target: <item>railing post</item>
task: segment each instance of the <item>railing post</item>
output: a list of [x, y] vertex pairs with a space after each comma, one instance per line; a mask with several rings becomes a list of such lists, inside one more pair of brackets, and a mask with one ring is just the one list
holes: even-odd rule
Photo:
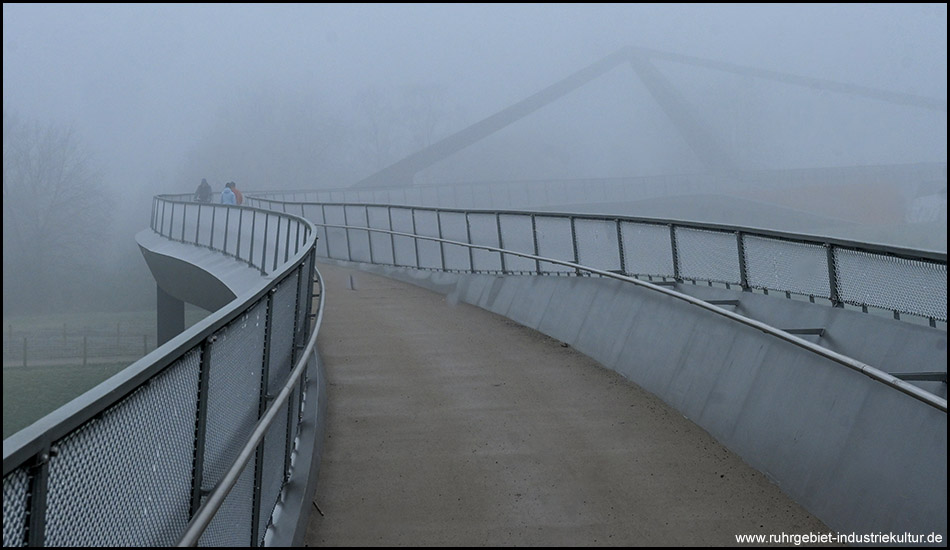
[[[397, 261], [396, 256], [394, 240], [394, 234], [390, 233], [391, 246], [392, 250], [392, 262], [395, 267], [399, 265]], [[393, 231], [392, 214], [392, 209], [391, 205], [387, 206], [389, 225], [389, 232]]]
[[[468, 211], [465, 212], [466, 232], [466, 236], [468, 244], [472, 244], [471, 231], [469, 213]], [[468, 253], [470, 261], [470, 273], [475, 271], [474, 265], [473, 252], [474, 249], [472, 247], [468, 247]]]
[[345, 237], [347, 249], [347, 257], [348, 261], [352, 261], [352, 253], [350, 239], [350, 232], [347, 213], [346, 204], [342, 205], [344, 221], [345, 230]]
[[[496, 224], [498, 241], [500, 249], [504, 249], [502, 231], [500, 219], [500, 213], [496, 212]], [[499, 252], [500, 256], [500, 261], [502, 274], [507, 274], [505, 257], [503, 252]]]
[[670, 235], [673, 270], [673, 277], [676, 282], [682, 282], [680, 274], [677, 244], [675, 227], [673, 224], [669, 224], [669, 229]]
[[738, 258], [739, 264], [740, 280], [740, 284], [742, 291], [750, 291], [748, 280], [744, 246], [744, 234], [740, 231], [736, 232]]
[[[243, 220], [243, 216], [244, 210], [238, 210], [238, 219], [237, 238], [235, 248], [235, 257], [240, 260], [241, 258], [240, 254], [240, 250], [242, 232]], [[250, 261], [250, 255], [247, 260]]]
[[[262, 418], [266, 410], [268, 401], [272, 400], [274, 396], [269, 395], [268, 381], [269, 377], [269, 363], [271, 347], [273, 319], [274, 313], [274, 295], [276, 291], [276, 287], [267, 292], [267, 315], [265, 320], [264, 349], [259, 399], [258, 418]], [[259, 546], [259, 524], [261, 508], [262, 490], [262, 478], [264, 451], [264, 444], [267, 439], [267, 434], [263, 440], [258, 444], [255, 455], [254, 494], [252, 506], [251, 538], [250, 546]]]
[[[444, 243], [440, 241], [439, 243], [440, 249], [441, 267], [442, 271], [446, 271], [445, 256]], [[442, 226], [441, 221], [441, 211], [436, 208], [438, 234], [439, 239], [443, 238]]]
[[202, 209], [200, 203], [197, 206], [196, 228], [195, 239], [195, 246], [199, 245], [200, 225], [201, 213]]
[[212, 335], [202, 341], [199, 353], [199, 364], [195, 427], [195, 449], [193, 459], [193, 471], [192, 490], [189, 517], [193, 517], [201, 506], [201, 499], [204, 495], [202, 487], [206, 437], [206, 432], [209, 397], [209, 384], [211, 364], [211, 349], [216, 337]]
[[256, 209], [252, 211], [252, 215], [251, 242], [249, 247], [248, 264], [254, 268], [253, 258], [254, 246], [256, 234], [256, 221], [257, 211]]
[[173, 234], [174, 230], [174, 222], [175, 204], [171, 202], [171, 210], [169, 222], [169, 228], [168, 237], [170, 240], [174, 240]]
[[227, 247], [229, 234], [230, 222], [230, 214], [232, 209], [226, 206], [225, 209], [226, 218], [225, 219], [225, 228], [222, 251], [227, 256]]
[[[573, 255], [573, 263], [579, 264], [579, 253], [577, 240], [576, 233], [576, 221], [574, 215], [569, 217], [570, 222], [571, 236]], [[575, 272], [577, 276], [581, 276], [583, 274], [579, 268], [575, 268]]]
[[[536, 222], [536, 217], [533, 213], [530, 215], [532, 232], [533, 244], [533, 253], [535, 256], [539, 256], [539, 247], [537, 231]], [[541, 276], [541, 269], [540, 260], [535, 260], [536, 268], [536, 274]]]
[[[277, 221], [276, 230], [274, 250], [273, 265], [272, 270], [276, 272], [278, 263], [279, 251], [279, 245], [281, 225], [281, 216], [275, 216]], [[288, 227], [288, 234], [289, 232], [289, 225]]]
[[615, 219], [618, 246], [618, 250], [620, 263], [620, 271], [622, 275], [627, 275], [624, 249], [624, 245], [622, 233], [621, 222], [619, 218]]
[[838, 284], [838, 279], [837, 268], [835, 262], [835, 258], [834, 247], [829, 243], [825, 243], [824, 246], [826, 250], [826, 259], [828, 267], [828, 272], [830, 292], [830, 300], [833, 307], [842, 308], [843, 304], [840, 299]]
[[369, 214], [368, 205], [364, 205], [364, 214], [366, 222], [367, 231], [366, 231], [368, 242], [370, 263], [375, 264], [374, 256], [373, 251], [373, 245], [372, 232], [370, 232], [368, 228], [371, 227], [369, 218]]
[[266, 275], [266, 256], [268, 240], [269, 221], [270, 213], [265, 211], [264, 216], [264, 233], [262, 241], [261, 261], [260, 266], [260, 271], [262, 275]]
[[330, 240], [328, 237], [329, 229], [330, 228], [326, 227], [327, 221], [326, 215], [325, 204], [321, 202], [321, 215], [322, 221], [324, 225], [323, 230], [326, 242], [327, 252], [327, 258], [333, 258], [329, 244], [330, 244]]
[[27, 521], [26, 538], [26, 546], [37, 547], [45, 546], [45, 535], [49, 472], [49, 461], [55, 453], [55, 447], [45, 446], [35, 457], [33, 464], [29, 468], [30, 487], [29, 514]]
[[415, 266], [417, 269], [421, 268], [420, 261], [418, 245], [417, 231], [416, 226], [416, 221], [415, 208], [410, 207], [411, 216], [412, 224], [412, 229], [414, 246], [415, 254]]

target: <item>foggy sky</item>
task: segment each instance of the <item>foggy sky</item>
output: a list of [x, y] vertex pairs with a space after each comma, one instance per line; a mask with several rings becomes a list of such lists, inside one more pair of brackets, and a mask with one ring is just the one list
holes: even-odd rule
[[466, 125], [491, 114], [628, 44], [763, 68], [946, 99], [946, 5], [403, 5], [3, 5], [3, 48], [4, 105], [27, 117], [73, 124], [105, 166], [107, 178], [120, 185], [145, 185], [173, 177], [185, 154], [206, 131], [222, 107], [260, 89], [317, 91], [325, 101], [345, 109], [354, 95], [369, 87], [421, 83], [443, 85], [454, 103], [465, 106]]

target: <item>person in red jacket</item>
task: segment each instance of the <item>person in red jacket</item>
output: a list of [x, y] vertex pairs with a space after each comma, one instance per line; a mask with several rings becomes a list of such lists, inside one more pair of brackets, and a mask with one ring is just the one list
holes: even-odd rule
[[226, 183], [226, 187], [229, 187], [234, 194], [236, 201], [236, 205], [242, 205], [243, 201], [243, 195], [238, 189], [233, 181]]

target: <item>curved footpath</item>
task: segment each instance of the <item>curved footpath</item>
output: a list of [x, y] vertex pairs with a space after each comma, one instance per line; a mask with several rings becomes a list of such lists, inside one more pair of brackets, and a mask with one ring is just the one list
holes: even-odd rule
[[320, 265], [326, 284], [326, 311], [319, 341], [329, 380], [327, 439], [307, 537], [307, 546], [555, 546], [736, 545], [736, 534], [826, 533], [830, 530], [702, 430], [657, 398], [558, 341], [473, 306], [448, 303], [444, 296], [398, 281], [333, 266]]

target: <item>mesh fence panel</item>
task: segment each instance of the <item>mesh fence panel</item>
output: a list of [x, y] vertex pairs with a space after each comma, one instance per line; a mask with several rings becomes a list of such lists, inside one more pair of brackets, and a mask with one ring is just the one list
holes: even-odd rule
[[575, 230], [577, 241], [579, 264], [607, 271], [619, 271], [621, 266], [616, 223], [610, 220], [575, 219]]
[[826, 248], [821, 245], [807, 244], [754, 236], [744, 235], [743, 242], [748, 286], [755, 288], [787, 291], [805, 295], [830, 298], [830, 291]]
[[[417, 261], [415, 243], [415, 239], [403, 236], [395, 236], [392, 245], [395, 251], [395, 264], [401, 266], [408, 266], [413, 267], [417, 266]], [[412, 210], [405, 208], [392, 208], [391, 211], [393, 230], [406, 233], [413, 233], [413, 225]]]
[[284, 480], [284, 470], [288, 424], [288, 402], [282, 406], [268, 429], [263, 442], [263, 449], [261, 477], [260, 510], [258, 528], [259, 542], [263, 541], [264, 535], [277, 502]]
[[3, 547], [26, 546], [28, 542], [25, 540], [26, 532], [27, 508], [29, 493], [29, 478], [25, 468], [18, 468], [3, 478]]
[[238, 547], [250, 546], [251, 540], [251, 527], [253, 515], [255, 464], [252, 458], [246, 467], [199, 540], [199, 546]]
[[734, 233], [677, 227], [675, 229], [680, 276], [685, 279], [702, 280], [738, 284], [740, 280], [737, 239]]
[[[442, 269], [442, 250], [439, 242], [434, 241], [419, 239], [416, 244], [419, 257], [419, 267]], [[439, 237], [439, 232], [438, 217], [436, 211], [419, 209], [414, 210], [416, 234], [424, 236], [435, 237]]]
[[188, 522], [192, 478], [199, 361], [199, 350], [191, 352], [128, 396], [57, 443], [59, 450], [50, 460], [46, 532], [46, 546], [166, 546], [174, 544]]
[[[533, 255], [535, 253], [532, 221], [530, 215], [512, 214], [501, 214], [499, 218], [502, 237], [502, 248]], [[505, 269], [509, 272], [534, 272], [538, 269], [535, 260], [528, 259], [513, 255], [505, 254]]]
[[858, 305], [867, 305], [940, 320], [947, 321], [947, 269], [945, 265], [845, 249], [835, 249], [835, 259], [838, 281], [839, 297], [843, 302]]
[[286, 380], [292, 368], [291, 364], [293, 352], [295, 308], [297, 293], [297, 273], [295, 272], [280, 283], [273, 294], [270, 351], [268, 366], [268, 394], [276, 393]]
[[[469, 217], [469, 224], [472, 244], [494, 247], [499, 247], [497, 221], [495, 215], [488, 214], [471, 213]], [[474, 269], [478, 271], [501, 271], [500, 253], [477, 249], [472, 251]]]
[[219, 482], [237, 457], [243, 445], [247, 440], [258, 418], [258, 405], [260, 397], [266, 316], [266, 301], [261, 300], [246, 313], [219, 331], [211, 347], [203, 481], [203, 490], [210, 490]]
[[[535, 226], [540, 256], [574, 262], [574, 249], [572, 240], [570, 219], [565, 217], [537, 216], [535, 220]], [[545, 272], [573, 272], [572, 268], [546, 262], [541, 262], [541, 270]]]
[[[468, 242], [468, 233], [465, 214], [456, 212], [440, 212], [439, 215], [441, 223], [443, 239], [461, 242]], [[470, 257], [468, 248], [456, 245], [444, 244], [443, 249], [445, 260], [446, 268], [453, 270], [470, 270]]]
[[672, 247], [669, 227], [662, 225], [621, 222], [621, 232], [623, 243], [625, 270], [627, 275], [644, 275], [668, 277], [673, 277]]
[[[392, 238], [389, 234], [384, 233], [372, 232], [369, 236], [373, 261], [378, 264], [394, 264]], [[368, 207], [368, 220], [370, 228], [389, 230], [389, 213], [387, 207]]]
[[[351, 229], [346, 230], [350, 247], [350, 253], [352, 260], [356, 261], [369, 262], [371, 258], [369, 249], [370, 248], [369, 232]], [[345, 206], [346, 220], [346, 224], [350, 226], [368, 227], [367, 213], [365, 207], [361, 206]]]

